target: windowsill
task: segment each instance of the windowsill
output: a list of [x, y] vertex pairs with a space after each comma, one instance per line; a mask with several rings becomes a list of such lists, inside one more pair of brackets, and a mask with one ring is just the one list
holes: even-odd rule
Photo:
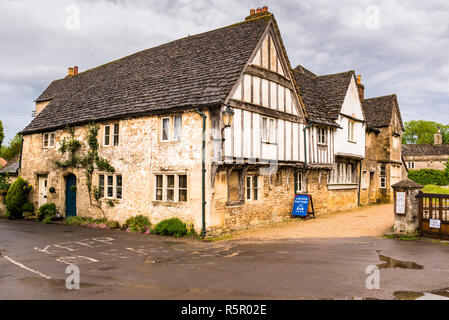
[[353, 189], [357, 189], [358, 185], [357, 183], [328, 183], [327, 186], [329, 190], [340, 190]]
[[231, 202], [227, 202], [226, 205], [228, 207], [238, 207], [243, 205], [246, 203], [243, 201], [235, 201]]
[[152, 206], [153, 205], [168, 206], [183, 206], [189, 202], [187, 201], [170, 201], [158, 200], [155, 200], [151, 201]]

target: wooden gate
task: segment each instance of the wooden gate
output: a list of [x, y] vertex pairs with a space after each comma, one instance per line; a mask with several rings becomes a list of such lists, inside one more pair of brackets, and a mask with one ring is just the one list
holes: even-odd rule
[[419, 196], [419, 231], [421, 236], [424, 236], [436, 238], [449, 239], [449, 195], [422, 193]]

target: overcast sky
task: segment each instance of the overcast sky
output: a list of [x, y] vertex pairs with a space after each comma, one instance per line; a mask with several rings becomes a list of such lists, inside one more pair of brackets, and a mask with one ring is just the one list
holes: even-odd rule
[[249, 13], [249, 9], [266, 5], [276, 17], [292, 66], [300, 64], [318, 74], [324, 74], [353, 70], [362, 75], [366, 98], [397, 93], [404, 121], [417, 119], [434, 120], [445, 124], [449, 122], [449, 0], [405, 1], [362, 1], [338, 0], [332, 1], [318, 0], [249, 1], [235, 0], [218, 1], [194, 0], [117, 1], [0, 0], [0, 115], [6, 134], [6, 142], [30, 122], [35, 100], [52, 80], [64, 77], [69, 66], [78, 65], [81, 71], [103, 64], [110, 61], [175, 39], [225, 26], [243, 20]]

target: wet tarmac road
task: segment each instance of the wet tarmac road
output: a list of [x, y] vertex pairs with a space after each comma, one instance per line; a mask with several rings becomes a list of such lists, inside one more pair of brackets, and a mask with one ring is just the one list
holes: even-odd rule
[[[56, 225], [44, 225], [40, 223], [0, 219], [0, 299], [365, 299], [369, 298], [384, 299], [449, 298], [449, 246], [419, 241], [403, 241], [378, 238], [327, 239], [311, 239], [272, 241], [235, 241], [207, 242], [127, 233], [122, 231], [112, 231]], [[70, 290], [66, 289], [66, 267], [73, 264], [80, 268], [80, 290]], [[366, 280], [370, 275], [365, 272], [368, 266], [377, 266], [380, 271], [379, 289], [366, 289]]]

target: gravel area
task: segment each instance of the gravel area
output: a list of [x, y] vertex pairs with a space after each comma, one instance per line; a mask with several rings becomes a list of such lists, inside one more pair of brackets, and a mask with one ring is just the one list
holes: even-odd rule
[[345, 238], [375, 236], [381, 236], [389, 232], [394, 223], [393, 204], [385, 204], [381, 205], [375, 205], [343, 212], [330, 213], [317, 215], [315, 219], [306, 220], [298, 219], [290, 219], [282, 222], [260, 226], [233, 233], [233, 239], [262, 239], [266, 240], [308, 238]]

